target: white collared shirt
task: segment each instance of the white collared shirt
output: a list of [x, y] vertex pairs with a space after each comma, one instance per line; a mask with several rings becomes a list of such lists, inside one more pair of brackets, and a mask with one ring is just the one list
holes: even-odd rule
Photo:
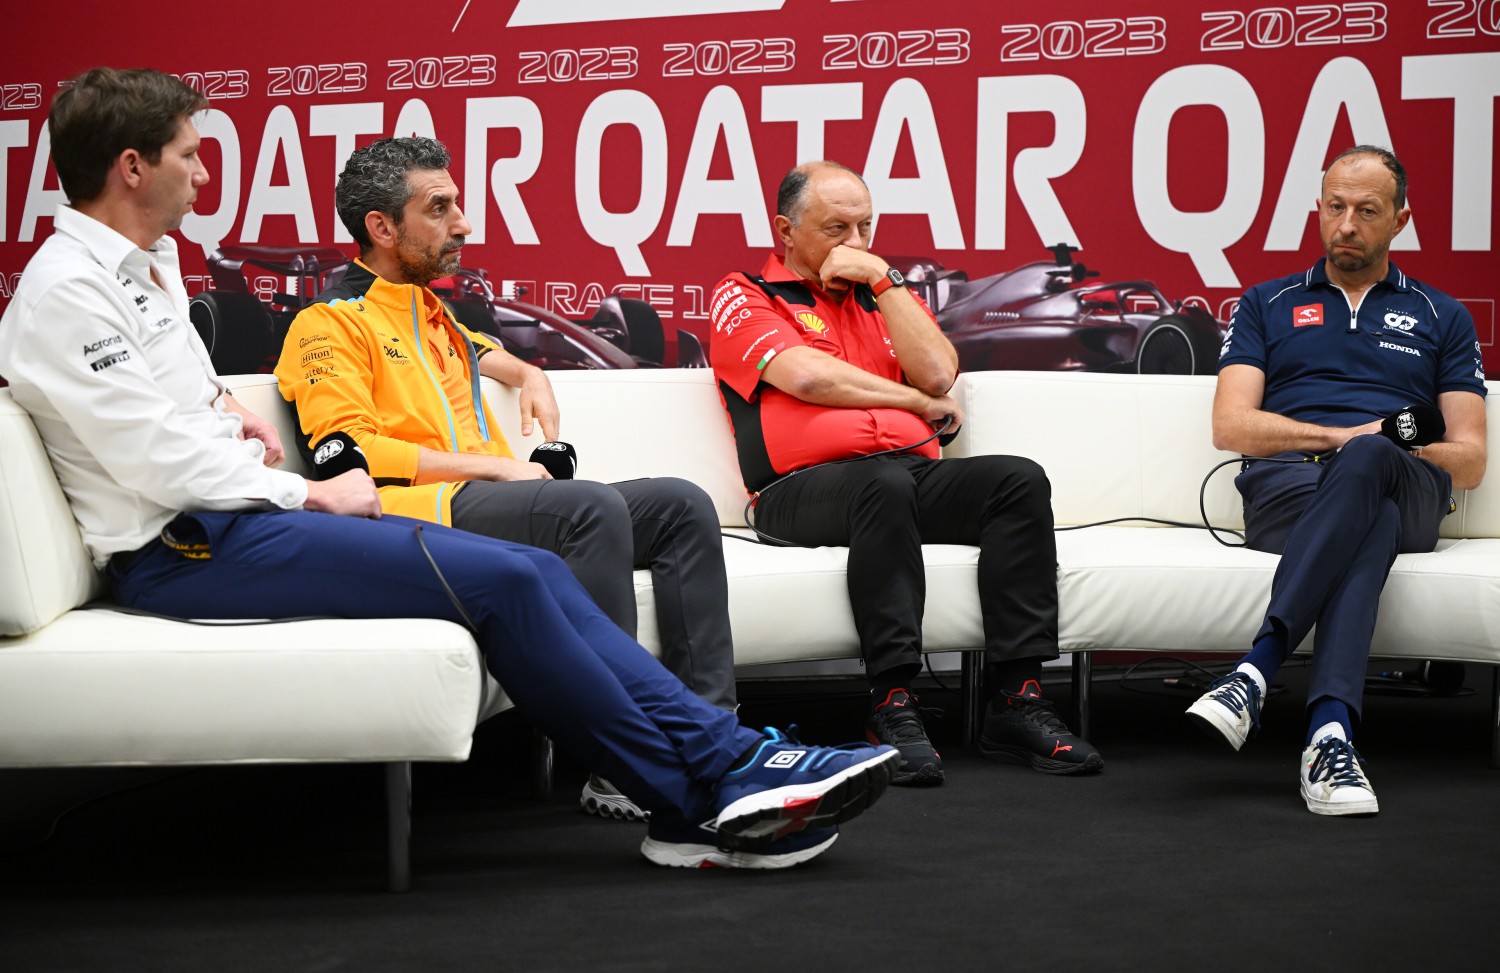
[[102, 566], [112, 553], [140, 548], [181, 511], [241, 509], [269, 505], [292, 510], [304, 504], [308, 489], [302, 477], [263, 466], [264, 444], [241, 436], [241, 418], [221, 404], [223, 388], [191, 323], [174, 240], [162, 236], [148, 253], [103, 223], [64, 205], [57, 207], [54, 230], [28, 264], [0, 324], [0, 369], [15, 399], [32, 415], [95, 563]]

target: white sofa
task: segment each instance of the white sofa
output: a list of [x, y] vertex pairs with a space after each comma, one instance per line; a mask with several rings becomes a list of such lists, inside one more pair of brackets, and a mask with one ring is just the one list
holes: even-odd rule
[[[363, 761], [387, 764], [392, 888], [405, 888], [410, 761], [466, 759], [475, 722], [507, 706], [463, 627], [433, 620], [330, 621], [204, 626], [84, 606], [103, 594], [31, 422], [4, 390], [0, 392], [0, 767]], [[993, 371], [963, 376], [956, 392], [969, 417], [948, 456], [1009, 452], [1035, 457], [1049, 472], [1059, 527], [1137, 516], [1197, 522], [1199, 483], [1214, 463], [1229, 457], [1209, 445], [1210, 378]], [[1205, 531], [1132, 522], [1058, 533], [1061, 648], [1073, 654], [1075, 699], [1086, 733], [1089, 661], [1099, 649], [1241, 653], [1259, 623], [1277, 558], [1218, 545]], [[578, 446], [581, 476], [606, 481], [675, 474], [697, 482], [712, 495], [726, 530], [745, 537], [743, 485], [712, 375], [698, 370], [552, 372], [563, 415], [562, 437]], [[1374, 649], [1379, 656], [1444, 659], [1500, 665], [1500, 479], [1499, 473], [1482, 488], [1460, 496], [1437, 553], [1399, 557], [1384, 595]], [[844, 549], [788, 549], [726, 539], [731, 621], [738, 665], [859, 658], [845, 584]], [[963, 652], [967, 729], [979, 719], [981, 631], [975, 585], [977, 550], [967, 546], [929, 545], [925, 650]], [[276, 421], [290, 444], [292, 416], [269, 375], [232, 378], [240, 401]], [[1242, 525], [1230, 467], [1210, 482], [1206, 512], [1217, 527]], [[517, 454], [526, 455], [540, 436], [520, 437], [513, 393], [489, 382], [485, 390]], [[648, 573], [637, 572], [641, 642], [658, 650]]]

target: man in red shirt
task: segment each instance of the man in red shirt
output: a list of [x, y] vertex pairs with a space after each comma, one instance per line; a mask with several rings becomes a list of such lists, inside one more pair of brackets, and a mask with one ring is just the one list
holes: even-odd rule
[[786, 254], [771, 256], [759, 276], [731, 273], [718, 287], [711, 302], [713, 367], [733, 430], [746, 489], [758, 494], [755, 522], [762, 535], [803, 546], [849, 546], [848, 590], [873, 692], [868, 737], [899, 747], [903, 761], [895, 783], [936, 784], [943, 780], [942, 762], [926, 736], [910, 685], [919, 672], [925, 588], [922, 542], [979, 545], [979, 589], [986, 643], [988, 683], [994, 687], [981, 738], [981, 752], [994, 759], [1023, 761], [1046, 773], [1072, 773], [1099, 770], [1103, 760], [1090, 744], [1071, 733], [1039, 691], [1042, 662], [1057, 657], [1057, 598], [1049, 482], [1037, 463], [1005, 455], [939, 460], [938, 430], [958, 431], [964, 416], [949, 392], [957, 376], [957, 355], [925, 304], [904, 286], [902, 275], [869, 250], [873, 219], [872, 201], [861, 177], [835, 162], [806, 162], [789, 173], [780, 186], [774, 223]]

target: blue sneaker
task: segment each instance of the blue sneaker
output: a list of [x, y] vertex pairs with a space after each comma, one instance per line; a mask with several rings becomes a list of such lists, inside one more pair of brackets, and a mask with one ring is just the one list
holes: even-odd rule
[[1238, 752], [1251, 734], [1259, 729], [1261, 720], [1261, 692], [1254, 680], [1244, 673], [1235, 671], [1215, 681], [1203, 695], [1188, 708], [1187, 715], [1196, 719], [1202, 725], [1219, 733]]
[[790, 867], [815, 857], [832, 846], [838, 835], [836, 827], [796, 833], [756, 851], [732, 851], [719, 848], [712, 820], [696, 827], [674, 812], [657, 811], [649, 821], [648, 834], [641, 847], [642, 854], [652, 862], [666, 867], [776, 869]]
[[716, 803], [720, 810], [715, 820], [719, 847], [731, 851], [761, 851], [797, 833], [823, 831], [857, 816], [876, 801], [892, 781], [900, 761], [900, 753], [892, 747], [857, 744], [838, 747], [808, 746], [774, 728], [766, 728], [767, 737], [745, 763], [725, 775], [719, 782]]

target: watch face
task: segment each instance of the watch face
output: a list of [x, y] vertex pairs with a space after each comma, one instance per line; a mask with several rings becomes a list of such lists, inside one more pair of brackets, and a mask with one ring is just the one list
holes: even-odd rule
[[899, 271], [894, 268], [889, 268], [887, 275], [893, 285], [900, 287], [905, 286], [906, 282], [904, 277]]

